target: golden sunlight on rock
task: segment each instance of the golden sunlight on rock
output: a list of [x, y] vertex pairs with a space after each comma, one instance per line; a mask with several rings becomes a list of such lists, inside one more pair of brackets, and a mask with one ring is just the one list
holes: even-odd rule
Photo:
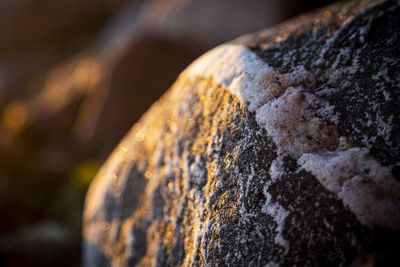
[[145, 173], [145, 177], [148, 179], [150, 179], [152, 176], [152, 172], [150, 171], [146, 171]]
[[214, 48], [197, 59], [182, 72], [167, 92], [144, 114], [123, 139], [102, 167], [88, 190], [83, 218], [84, 266], [382, 266], [399, 266], [400, 196], [400, 105], [400, 5], [399, 1], [353, 0], [332, 5], [293, 19], [268, 29], [244, 36]]
[[[398, 23], [396, 1], [372, 0], [354, 1], [320, 9], [315, 13], [266, 29], [295, 15], [330, 3], [335, 0], [56, 0], [0, 0], [0, 213], [0, 266], [101, 266], [109, 263], [114, 266], [271, 265], [325, 265], [324, 258], [334, 265], [351, 263], [354, 254], [372, 258], [378, 246], [364, 249], [366, 243], [375, 245], [376, 233], [370, 227], [384, 227], [382, 240], [386, 240], [387, 228], [396, 228], [398, 223], [396, 184], [400, 168], [398, 164], [398, 97], [393, 85], [398, 83]], [[88, 191], [84, 219], [82, 206]]]

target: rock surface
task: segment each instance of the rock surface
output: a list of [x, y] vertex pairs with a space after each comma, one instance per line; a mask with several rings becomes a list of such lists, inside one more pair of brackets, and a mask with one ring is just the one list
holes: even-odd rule
[[398, 1], [351, 1], [327, 7], [258, 33], [242, 37], [230, 43], [219, 46], [198, 59], [182, 73], [170, 90], [147, 112], [122, 141], [99, 172], [88, 193], [85, 207], [83, 233], [85, 242], [84, 263], [88, 266], [150, 265], [165, 266], [187, 265], [272, 266], [324, 266], [382, 264], [398, 264], [400, 217], [400, 103], [400, 7]]
[[212, 47], [247, 32], [273, 25], [304, 10], [309, 10], [316, 4], [314, 0], [303, 0], [300, 6], [294, 4], [297, 0], [102, 0], [20, 0], [14, 1], [0, 0], [0, 214], [7, 214], [0, 222], [0, 266], [73, 266], [79, 264], [81, 255], [81, 222], [84, 197], [89, 183], [102, 163], [124, 135], [156, 99], [160, 97], [189, 63]]

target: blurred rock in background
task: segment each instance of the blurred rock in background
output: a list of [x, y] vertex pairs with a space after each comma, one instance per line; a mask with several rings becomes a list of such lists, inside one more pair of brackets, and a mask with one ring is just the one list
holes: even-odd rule
[[265, 28], [294, 15], [331, 1], [259, 0], [132, 0], [58, 0], [0, 0], [0, 210], [2, 217], [0, 224], [0, 265], [13, 266], [25, 265], [56, 266], [80, 265], [81, 231], [81, 217], [84, 195], [88, 185], [103, 161], [117, 143], [140, 116], [171, 84], [177, 76], [192, 60], [211, 47], [245, 33]]

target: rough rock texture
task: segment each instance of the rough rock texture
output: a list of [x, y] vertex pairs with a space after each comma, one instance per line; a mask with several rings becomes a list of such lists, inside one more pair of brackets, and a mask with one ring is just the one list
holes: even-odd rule
[[149, 107], [157, 99], [169, 88], [182, 70], [196, 58], [212, 47], [247, 32], [266, 27], [316, 5], [315, 0], [303, 0], [299, 6], [296, 0], [73, 0], [0, 0], [0, 214], [8, 214], [0, 220], [0, 266], [71, 266], [79, 264], [81, 255], [81, 222], [84, 198], [89, 183], [102, 163], [124, 135]]
[[324, 266], [382, 264], [398, 264], [400, 219], [400, 131], [399, 127], [400, 97], [400, 7], [398, 1], [350, 1], [325, 8], [264, 31], [241, 38], [212, 50], [197, 60], [183, 72], [172, 87], [144, 116], [126, 136], [100, 171], [88, 192], [84, 216], [85, 264], [89, 266], [149, 265], [166, 266], [186, 265], [273, 266]]

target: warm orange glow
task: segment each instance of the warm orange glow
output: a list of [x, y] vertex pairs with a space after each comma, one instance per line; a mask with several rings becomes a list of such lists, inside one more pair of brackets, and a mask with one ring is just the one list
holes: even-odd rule
[[145, 174], [145, 178], [150, 179], [152, 175], [152, 172], [150, 171], [146, 171]]
[[13, 101], [6, 106], [3, 116], [3, 124], [9, 129], [15, 133], [17, 133], [21, 131], [26, 124], [28, 119], [28, 114], [26, 106], [21, 102]]
[[[200, 238], [205, 230], [204, 221], [210, 220], [214, 211], [215, 217], [211, 219], [223, 223], [228, 221], [236, 214], [240, 199], [240, 195], [230, 191], [224, 192], [217, 203], [201, 202], [196, 195], [189, 196], [185, 188], [190, 187], [187, 175], [188, 163], [184, 155], [207, 154], [208, 146], [214, 143], [217, 136], [216, 132], [233, 131], [231, 127], [226, 128], [230, 115], [229, 111], [244, 108], [238, 104], [238, 99], [225, 94], [227, 88], [217, 84], [213, 79], [198, 77], [194, 82], [185, 75], [181, 75], [173, 86], [168, 97], [178, 104], [187, 101], [188, 91], [194, 97], [193, 106], [187, 106], [181, 109], [172, 109], [170, 102], [161, 101], [152, 106], [152, 113], [144, 114], [144, 119], [138, 122], [127, 136], [120, 144], [98, 176], [87, 196], [84, 235], [86, 242], [97, 245], [107, 257], [114, 259], [116, 266], [119, 259], [126, 257], [126, 246], [126, 239], [130, 237], [132, 229], [139, 226], [143, 219], [152, 216], [154, 201], [152, 197], [160, 184], [166, 187], [162, 191], [172, 203], [168, 211], [172, 218], [181, 212], [183, 205], [187, 205], [184, 222], [186, 235], [184, 242], [185, 258], [183, 266], [190, 265], [194, 260], [194, 255], [199, 255], [198, 262], [203, 263], [203, 256], [199, 246]], [[110, 189], [114, 197], [118, 198], [127, 193], [117, 186], [115, 180], [120, 179], [128, 179], [126, 169], [135, 161], [135, 168], [143, 172], [143, 176], [147, 179], [142, 198], [139, 206], [124, 221], [118, 222], [117, 217], [105, 223], [104, 218], [96, 220], [96, 212], [101, 212], [101, 195], [95, 192], [110, 192], [105, 189]], [[161, 244], [168, 250], [172, 250], [176, 245], [176, 236], [179, 230], [172, 220], [157, 219], [152, 219], [147, 231], [147, 238], [148, 250], [140, 263], [146, 263], [155, 257], [157, 247]], [[206, 183], [205, 189], [201, 194], [206, 198], [210, 199], [221, 178], [217, 174], [221, 171], [230, 172], [232, 164], [238, 159], [238, 152], [234, 151], [223, 156], [223, 162], [215, 160], [209, 165], [203, 177]], [[176, 137], [180, 131], [199, 127], [198, 134], [191, 145], [183, 154], [174, 148], [167, 152], [163, 149], [166, 144], [175, 147], [179, 141]], [[108, 238], [115, 222], [121, 223], [122, 227], [116, 245], [112, 247], [102, 241]], [[174, 176], [173, 168], [184, 170], [182, 175]], [[211, 231], [213, 235], [217, 234], [215, 226]], [[183, 195], [187, 199], [187, 204], [182, 202]], [[182, 125], [178, 128], [178, 121], [183, 121]], [[159, 129], [168, 128], [165, 133]], [[213, 120], [216, 116], [220, 120]], [[169, 162], [167, 158], [174, 159]]]
[[329, 10], [325, 10], [327, 11], [324, 11], [323, 15], [326, 17], [330, 17], [331, 16], [331, 12]]

